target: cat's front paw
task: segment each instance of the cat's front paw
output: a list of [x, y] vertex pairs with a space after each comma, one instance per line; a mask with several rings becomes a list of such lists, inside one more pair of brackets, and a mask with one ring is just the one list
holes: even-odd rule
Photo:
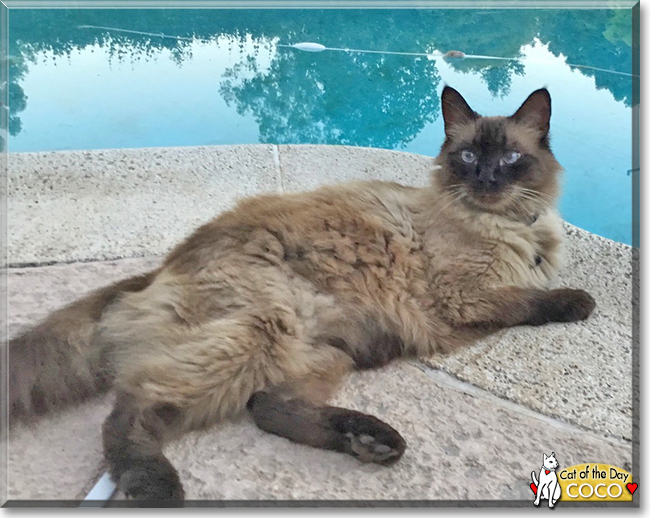
[[566, 288], [553, 290], [550, 293], [552, 297], [552, 303], [550, 307], [549, 321], [554, 322], [572, 322], [584, 320], [588, 318], [596, 307], [595, 299], [591, 295], [585, 291], [580, 289], [571, 289]]

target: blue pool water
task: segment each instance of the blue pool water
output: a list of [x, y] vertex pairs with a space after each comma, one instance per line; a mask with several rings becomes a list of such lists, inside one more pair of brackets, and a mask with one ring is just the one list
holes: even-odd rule
[[[631, 68], [631, 10], [419, 10], [125, 10], [13, 10], [10, 19], [9, 99], [10, 115], [8, 148], [11, 152], [109, 148], [260, 143], [312, 143], [378, 147], [435, 156], [443, 139], [439, 95], [445, 83], [459, 89], [475, 110], [484, 115], [511, 114], [533, 90], [546, 85], [553, 98], [552, 147], [565, 170], [561, 210], [566, 220], [610, 239], [632, 243], [632, 87]], [[301, 42], [316, 42], [329, 47], [416, 53], [457, 50], [470, 54], [520, 58], [515, 61], [469, 59], [453, 62], [419, 56], [331, 51], [307, 53], [282, 46]], [[82, 27], [90, 25], [138, 32]]]

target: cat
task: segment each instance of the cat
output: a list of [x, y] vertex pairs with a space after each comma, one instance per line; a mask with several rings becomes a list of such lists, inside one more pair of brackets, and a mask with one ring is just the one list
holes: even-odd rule
[[128, 497], [141, 500], [182, 499], [185, 493], [177, 472], [162, 452], [163, 443], [187, 431], [204, 427], [248, 410], [259, 428], [299, 443], [349, 454], [364, 462], [392, 464], [402, 457], [407, 443], [393, 427], [371, 415], [326, 405], [341, 379], [351, 370], [377, 368], [397, 359], [452, 351], [506, 327], [584, 320], [592, 313], [596, 301], [582, 289], [548, 289], [560, 266], [563, 230], [555, 206], [560, 168], [548, 144], [552, 100], [546, 88], [534, 91], [511, 117], [483, 117], [472, 110], [460, 93], [447, 85], [441, 97], [445, 136], [428, 188], [414, 188], [388, 182], [353, 182], [296, 194], [268, 194], [246, 199], [201, 227], [170, 252], [158, 270], [105, 287], [60, 310], [9, 342], [10, 407], [12, 422], [53, 411], [111, 388], [115, 390], [115, 406], [103, 425], [103, 445], [110, 475]]
[[533, 483], [536, 487], [536, 497], [534, 501], [534, 506], [540, 506], [540, 499], [548, 499], [549, 508], [553, 508], [561, 495], [561, 489], [556, 472], [559, 465], [554, 452], [548, 457], [544, 452], [544, 461], [539, 476], [539, 483], [534, 470], [531, 474]]

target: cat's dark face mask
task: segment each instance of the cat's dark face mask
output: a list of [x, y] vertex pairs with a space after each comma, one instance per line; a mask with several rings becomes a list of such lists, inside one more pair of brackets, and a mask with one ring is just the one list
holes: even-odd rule
[[442, 187], [469, 204], [484, 210], [504, 210], [509, 209], [527, 212], [534, 198], [540, 203], [542, 199], [550, 199], [556, 195], [556, 177], [559, 167], [550, 150], [548, 136], [551, 109], [549, 92], [544, 89], [533, 92], [512, 117], [482, 117], [472, 110], [462, 96], [453, 88], [445, 87], [442, 97], [442, 109], [445, 125], [446, 138], [437, 162], [443, 167], [439, 173]]

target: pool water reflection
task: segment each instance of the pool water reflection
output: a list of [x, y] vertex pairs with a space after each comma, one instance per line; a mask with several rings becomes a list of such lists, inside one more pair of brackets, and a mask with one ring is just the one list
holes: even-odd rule
[[[565, 170], [561, 209], [565, 219], [588, 230], [622, 242], [631, 243], [632, 179], [632, 77], [606, 71], [631, 72], [631, 10], [419, 10], [147, 10], [15, 10], [10, 20], [9, 151], [22, 151], [260, 143], [292, 144], [309, 143], [380, 147], [435, 156], [443, 138], [439, 94], [446, 83], [458, 89], [477, 112], [486, 115], [511, 114], [534, 89], [546, 86], [553, 97], [552, 148]], [[419, 56], [328, 51], [308, 53], [280, 46], [312, 41], [331, 47], [421, 53], [456, 50], [471, 54], [520, 58], [510, 61], [468, 59], [451, 62]], [[147, 32], [158, 36], [81, 27], [86, 25]], [[587, 65], [604, 70], [571, 67], [567, 63]]]

